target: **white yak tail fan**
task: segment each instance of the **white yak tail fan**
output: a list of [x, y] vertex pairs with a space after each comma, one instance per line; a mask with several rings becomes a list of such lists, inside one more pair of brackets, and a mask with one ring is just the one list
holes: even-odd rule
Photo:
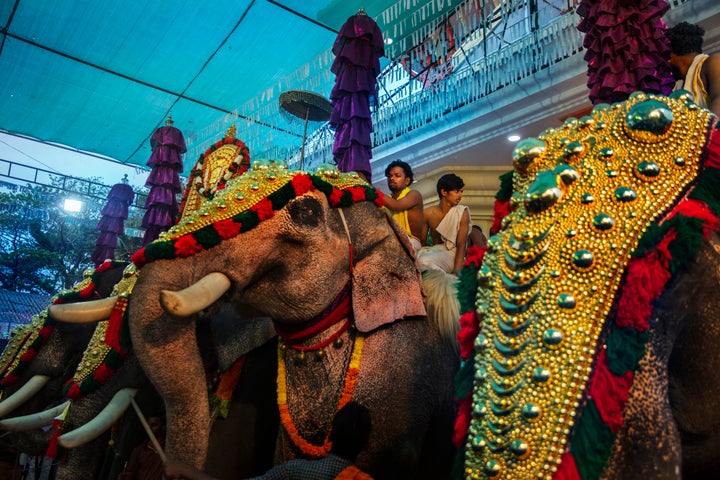
[[426, 306], [428, 318], [436, 324], [443, 338], [448, 342], [459, 352], [456, 336], [459, 330], [460, 306], [457, 296], [457, 277], [438, 269], [429, 269], [422, 272], [423, 285], [426, 293]]

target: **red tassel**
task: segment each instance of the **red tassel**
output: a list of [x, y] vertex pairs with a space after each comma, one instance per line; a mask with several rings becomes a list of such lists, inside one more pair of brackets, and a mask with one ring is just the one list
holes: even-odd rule
[[634, 376], [632, 371], [626, 372], [623, 376], [619, 377], [610, 372], [607, 366], [607, 354], [605, 349], [602, 349], [599, 354], [597, 364], [593, 373], [588, 393], [593, 400], [603, 421], [613, 433], [617, 434], [623, 423], [623, 414], [631, 385], [632, 385]]
[[452, 441], [454, 446], [459, 449], [464, 445], [469, 428], [471, 419], [471, 413], [472, 409], [471, 400], [472, 396], [470, 395], [459, 403], [457, 415], [455, 421], [453, 436]]
[[118, 297], [108, 320], [108, 326], [106, 331], [105, 342], [109, 347], [121, 354], [124, 354], [120, 344], [120, 332], [124, 318], [124, 314], [127, 306], [128, 300], [126, 297]]
[[573, 456], [570, 452], [565, 452], [562, 456], [560, 465], [557, 471], [553, 476], [553, 480], [581, 480], [581, 478], [577, 468], [575, 460]]
[[81, 290], [80, 289], [79, 295], [81, 299], [87, 299], [91, 297], [93, 293], [95, 288], [95, 284], [94, 282], [90, 282], [88, 286], [87, 286]]

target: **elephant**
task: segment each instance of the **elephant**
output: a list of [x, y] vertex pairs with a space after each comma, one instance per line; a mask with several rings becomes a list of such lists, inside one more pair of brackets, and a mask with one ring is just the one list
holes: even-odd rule
[[143, 369], [164, 400], [167, 414], [166, 456], [200, 469], [206, 464], [210, 425], [204, 372], [196, 335], [196, 313], [228, 304], [247, 318], [270, 317], [280, 339], [277, 354], [277, 400], [282, 424], [274, 454], [276, 462], [297, 457], [317, 457], [327, 454], [329, 425], [336, 410], [352, 398], [370, 409], [374, 427], [368, 447], [358, 458], [359, 466], [378, 478], [447, 478], [454, 449], [449, 441], [455, 412], [452, 379], [459, 361], [452, 344], [444, 340], [438, 327], [427, 319], [419, 271], [406, 235], [380, 208], [383, 195], [353, 174], [340, 174], [335, 167], [325, 166], [315, 174], [288, 170], [281, 165], [256, 163], [252, 171], [232, 181], [210, 202], [131, 257], [141, 272], [128, 307], [132, 344]]
[[622, 103], [595, 106], [590, 116], [568, 119], [563, 125], [518, 143], [513, 153], [514, 172], [503, 178], [498, 211], [508, 212], [491, 238], [476, 276], [465, 278], [478, 286], [462, 304], [468, 305], [459, 337], [463, 366], [456, 379], [470, 382], [472, 389], [461, 394], [456, 437], [464, 451], [460, 476], [467, 478], [699, 479], [716, 477], [720, 467], [720, 377], [712, 367], [719, 361], [720, 267], [720, 138], [716, 117], [693, 103], [691, 94], [679, 90], [668, 97], [638, 92]]
[[[63, 430], [66, 433], [91, 421], [120, 393], [127, 403], [126, 389], [136, 390], [148, 382], [134, 356], [130, 355], [117, 365], [117, 371], [107, 382], [98, 388], [73, 397], [71, 408], [63, 385], [76, 371], [82, 358], [85, 363], [86, 351], [98, 349], [94, 342], [98, 328], [96, 324], [78, 324], [65, 322], [53, 316], [50, 308], [42, 313], [29, 328], [47, 328], [51, 324], [52, 330], [48, 333], [39, 334], [39, 338], [46, 336], [47, 340], [42, 344], [6, 352], [5, 399], [0, 405], [4, 418], [0, 422], [0, 429], [9, 430], [12, 443], [19, 450], [33, 456], [44, 456], [57, 436], [53, 429], [40, 427], [50, 426], [53, 418], [61, 416], [65, 410]], [[60, 438], [60, 446], [74, 446], [63, 458], [56, 471], [56, 479], [94, 479], [102, 462], [108, 435], [101, 431], [77, 441], [77, 433]], [[72, 305], [108, 297], [123, 278], [127, 262], [107, 262], [94, 270], [86, 272], [85, 279], [71, 289], [56, 296], [55, 303]], [[31, 348], [38, 351], [32, 360], [24, 360]], [[14, 361], [12, 353], [19, 358]]]

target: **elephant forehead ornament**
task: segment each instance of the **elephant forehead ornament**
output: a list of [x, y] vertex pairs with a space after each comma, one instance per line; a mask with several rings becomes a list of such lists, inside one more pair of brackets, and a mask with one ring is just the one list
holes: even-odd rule
[[562, 127], [545, 131], [538, 137], [520, 142], [513, 153], [514, 170], [511, 212], [503, 221], [503, 229], [491, 241], [478, 275], [480, 287], [475, 300], [481, 328], [475, 340], [472, 414], [465, 449], [465, 478], [551, 478], [566, 457], [569, 439], [586, 399], [586, 390], [595, 360], [606, 346], [606, 321], [620, 287], [624, 270], [645, 231], [684, 198], [702, 170], [702, 154], [713, 117], [709, 112], [694, 105], [686, 91], [671, 98], [636, 93], [625, 103], [595, 106], [591, 116], [567, 120]]
[[138, 268], [151, 261], [189, 256], [217, 245], [221, 242], [253, 229], [261, 222], [272, 217], [293, 199], [314, 190], [318, 190], [324, 193], [332, 207], [344, 207], [360, 201], [372, 201], [380, 207], [383, 203], [382, 193], [366, 183], [355, 173], [341, 174], [335, 166], [322, 165], [315, 174], [289, 170], [281, 163], [264, 161], [253, 163], [253, 169], [242, 176], [228, 182], [225, 188], [217, 193], [212, 201], [205, 204], [197, 211], [186, 217], [156, 240], [134, 254], [132, 260]]

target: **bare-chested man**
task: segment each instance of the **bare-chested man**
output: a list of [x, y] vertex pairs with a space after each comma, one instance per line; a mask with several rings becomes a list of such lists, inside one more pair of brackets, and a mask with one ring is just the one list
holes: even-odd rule
[[436, 187], [440, 200], [439, 204], [428, 208], [424, 210], [425, 224], [423, 235], [427, 234], [428, 228], [433, 241], [433, 247], [423, 247], [418, 254], [418, 263], [422, 269], [440, 269], [448, 273], [457, 273], [462, 269], [465, 257], [468, 239], [472, 225], [468, 207], [459, 203], [462, 199], [464, 184], [463, 180], [453, 173], [442, 176], [438, 181]]
[[420, 248], [423, 228], [425, 223], [423, 213], [423, 198], [419, 191], [409, 189], [414, 177], [411, 167], [405, 162], [398, 159], [389, 164], [385, 171], [388, 187], [392, 195], [385, 198], [385, 205], [391, 212], [394, 218], [407, 233], [416, 253]]

